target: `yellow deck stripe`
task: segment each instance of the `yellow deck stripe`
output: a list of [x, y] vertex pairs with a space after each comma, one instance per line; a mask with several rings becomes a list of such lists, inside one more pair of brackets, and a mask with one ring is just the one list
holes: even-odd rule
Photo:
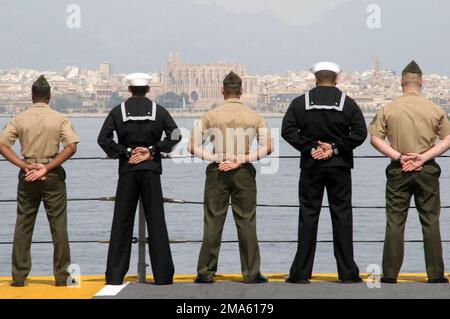
[[[81, 280], [81, 288], [58, 287], [54, 287], [54, 277], [28, 277], [26, 287], [11, 287], [11, 277], [0, 277], [0, 299], [90, 299], [105, 286], [105, 281], [104, 276], [99, 275], [97, 276], [93, 275], [91, 276], [83, 276]], [[398, 277], [398, 282], [426, 282], [427, 278], [426, 274], [416, 273], [405, 273]], [[313, 274], [312, 282], [338, 282], [337, 274], [332, 273], [328, 274]], [[242, 276], [239, 274], [225, 274], [216, 276], [217, 281], [242, 281]], [[178, 283], [191, 282], [195, 279], [195, 275], [189, 274], [180, 274], [175, 276], [174, 281]], [[265, 274], [273, 282], [283, 282], [288, 274]], [[125, 282], [137, 282], [137, 276], [126, 276]], [[369, 274], [361, 274], [362, 279], [367, 279]], [[147, 276], [148, 281], [153, 281], [153, 276]]]

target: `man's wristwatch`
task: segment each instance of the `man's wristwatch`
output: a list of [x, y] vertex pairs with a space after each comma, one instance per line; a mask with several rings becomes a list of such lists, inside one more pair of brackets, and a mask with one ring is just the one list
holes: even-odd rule
[[403, 157], [403, 154], [402, 154], [397, 158], [397, 162], [401, 162]]
[[151, 147], [148, 147], [149, 152], [151, 156], [154, 156], [156, 153], [156, 151], [154, 146], [149, 146]]
[[129, 146], [126, 150], [126, 155], [127, 157], [131, 157], [132, 151], [133, 149], [130, 147]]
[[331, 145], [334, 155], [337, 155], [335, 156], [339, 155], [339, 151], [335, 143], [332, 143]]

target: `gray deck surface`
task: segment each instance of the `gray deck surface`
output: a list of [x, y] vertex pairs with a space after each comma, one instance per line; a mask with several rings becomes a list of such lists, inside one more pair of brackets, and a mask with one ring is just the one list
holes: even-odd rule
[[344, 284], [325, 282], [314, 282], [309, 285], [290, 284], [279, 282], [275, 282], [266, 284], [250, 285], [237, 282], [219, 282], [212, 284], [177, 283], [169, 286], [157, 286], [150, 284], [131, 283], [113, 298], [126, 299], [400, 299], [450, 299], [450, 284], [430, 284], [417, 282], [409, 283], [400, 283], [396, 285], [390, 285], [382, 284], [380, 288], [369, 289], [365, 283], [355, 284]]

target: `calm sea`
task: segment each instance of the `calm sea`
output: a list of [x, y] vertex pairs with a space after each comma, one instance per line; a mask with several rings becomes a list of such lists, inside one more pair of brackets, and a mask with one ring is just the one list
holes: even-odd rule
[[[114, 196], [117, 179], [117, 161], [90, 160], [86, 161], [71, 161], [65, 164], [69, 198], [87, 198], [107, 196]], [[69, 202], [69, 235], [71, 240], [89, 240], [97, 241], [109, 239], [113, 208], [113, 203], [107, 202]], [[179, 164], [171, 160], [165, 160], [162, 180], [165, 197], [196, 201], [202, 201], [206, 164], [190, 163]], [[299, 159], [280, 159], [278, 173], [272, 175], [258, 174], [258, 202], [265, 204], [297, 204], [297, 187], [299, 172]], [[353, 204], [357, 206], [384, 206], [385, 169], [388, 159], [357, 159], [353, 175]], [[257, 218], [259, 240], [297, 240], [298, 208], [259, 208]], [[202, 206], [192, 205], [166, 204], [166, 216], [170, 239], [175, 240], [201, 240], [203, 228], [203, 215]], [[80, 265], [82, 274], [104, 274], [108, 245], [103, 243], [81, 244], [73, 243], [71, 247], [72, 262]], [[385, 228], [385, 211], [378, 209], [355, 209], [354, 214], [354, 240], [383, 240]], [[296, 243], [261, 243], [262, 271], [266, 273], [284, 273], [288, 271], [296, 250]], [[0, 241], [7, 244], [0, 244], [0, 275], [11, 275], [11, 251], [15, 220], [15, 203], [0, 203], [1, 222], [0, 227]], [[102, 150], [97, 146], [96, 139], [103, 120], [95, 118], [74, 118], [73, 123], [82, 138], [77, 157], [104, 156]], [[195, 273], [200, 243], [171, 245], [177, 274]], [[32, 247], [33, 266], [31, 275], [52, 275], [52, 245], [35, 243]], [[356, 243], [355, 256], [362, 272], [371, 264], [381, 264], [382, 243]], [[7, 162], [0, 162], [0, 199], [15, 199], [18, 170]], [[238, 246], [234, 243], [222, 245], [219, 263], [219, 273], [240, 273]], [[407, 243], [402, 271], [415, 272], [424, 272], [423, 244], [419, 243]], [[314, 272], [337, 272], [333, 253], [333, 246], [329, 243], [318, 243], [314, 267]], [[442, 205], [450, 205], [450, 159], [439, 159], [443, 172], [441, 181]], [[32, 240], [39, 241], [51, 240], [49, 228], [44, 209], [41, 207]], [[420, 224], [416, 210], [411, 209], [406, 230], [406, 239], [422, 239]], [[331, 222], [328, 209], [323, 209], [319, 225], [319, 240], [332, 240]], [[229, 211], [222, 240], [237, 240], [237, 234], [232, 215]], [[443, 239], [450, 240], [450, 210], [442, 210], [441, 225]], [[367, 142], [357, 150], [355, 155], [378, 155]], [[278, 151], [280, 155], [298, 155], [281, 139]], [[129, 273], [136, 273], [137, 248], [134, 244]], [[180, 127], [192, 128], [195, 119], [178, 118], [177, 122]], [[444, 243], [444, 253], [448, 271], [450, 268], [450, 243]], [[270, 118], [269, 123], [272, 128], [280, 128], [282, 118]], [[8, 121], [4, 118], [0, 118], [1, 128]]]

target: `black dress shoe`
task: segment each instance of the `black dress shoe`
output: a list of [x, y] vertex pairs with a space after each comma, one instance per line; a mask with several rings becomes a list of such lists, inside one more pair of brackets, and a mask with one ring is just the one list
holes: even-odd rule
[[12, 282], [11, 285], [13, 287], [23, 287], [25, 286], [25, 282]]
[[251, 281], [244, 280], [244, 283], [253, 284], [264, 283], [268, 283], [269, 281], [267, 277], [266, 277], [261, 274], [259, 274], [256, 278], [255, 280], [251, 280]]
[[209, 284], [214, 283], [214, 277], [212, 277], [199, 275], [195, 278], [194, 283], [205, 284]]
[[356, 279], [344, 280], [339, 281], [343, 284], [350, 284], [361, 283], [363, 282], [362, 278], [358, 277]]
[[382, 277], [381, 276], [380, 282], [382, 283], [393, 284], [397, 284], [397, 280], [396, 278]]
[[58, 287], [63, 287], [67, 286], [67, 282], [63, 281], [65, 282], [55, 282], [55, 286]]
[[310, 280], [306, 279], [297, 279], [289, 277], [285, 280], [286, 283], [299, 284], [309, 284], [311, 283]]
[[443, 278], [434, 279], [430, 279], [429, 278], [428, 283], [433, 284], [438, 284], [449, 283], [449, 279], [445, 277], [441, 277]]
[[123, 282], [106, 282], [106, 285], [116, 286], [120, 286], [124, 284]]
[[173, 281], [170, 281], [166, 282], [154, 282], [154, 285], [160, 286], [167, 285], [172, 285], [173, 283]]

